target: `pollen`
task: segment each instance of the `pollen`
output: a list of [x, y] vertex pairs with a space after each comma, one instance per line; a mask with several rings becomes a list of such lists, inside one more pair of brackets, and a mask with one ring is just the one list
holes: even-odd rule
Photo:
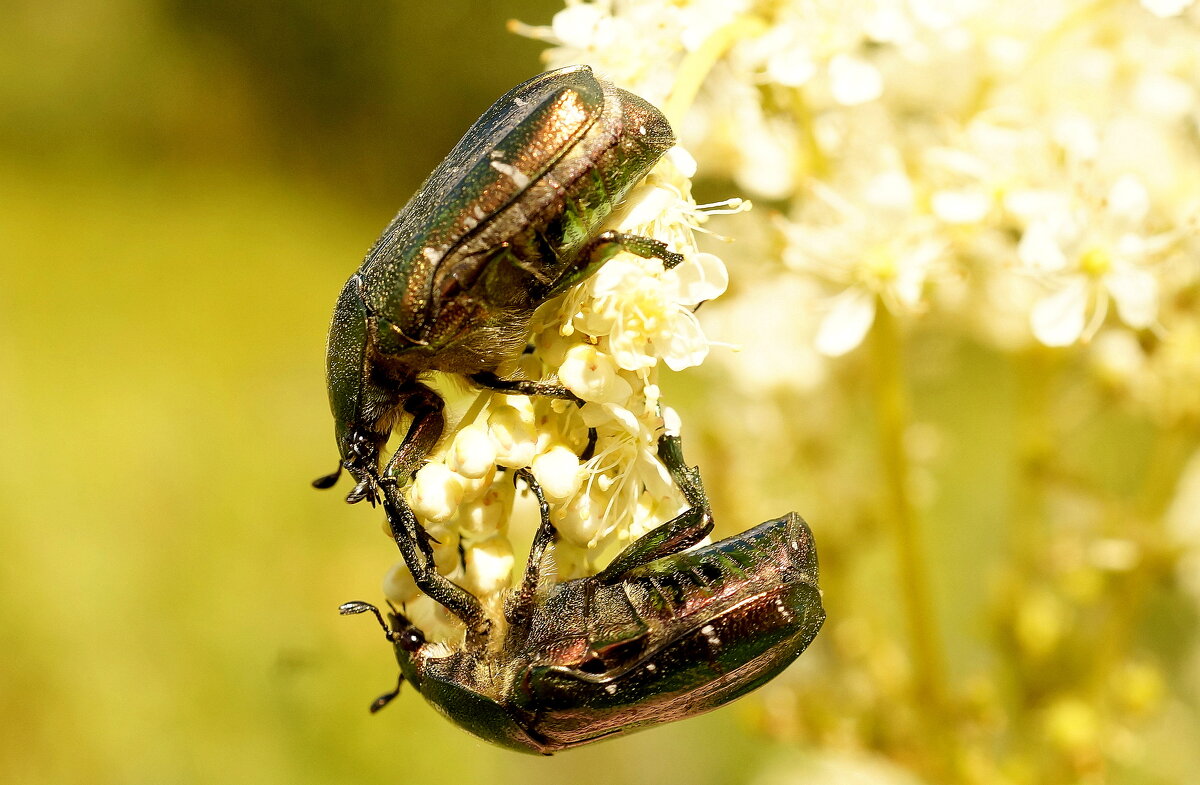
[[1081, 271], [1094, 278], [1100, 278], [1110, 272], [1113, 266], [1113, 259], [1109, 252], [1101, 248], [1094, 247], [1088, 249], [1081, 254], [1079, 262]]

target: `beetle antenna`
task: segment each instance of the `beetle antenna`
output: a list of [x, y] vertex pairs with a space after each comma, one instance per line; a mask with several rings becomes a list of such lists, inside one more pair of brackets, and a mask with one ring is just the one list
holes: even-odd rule
[[319, 477], [312, 481], [312, 487], [319, 489], [327, 489], [333, 487], [339, 479], [343, 468], [340, 461], [337, 468], [333, 473]]
[[369, 603], [361, 601], [352, 601], [341, 604], [338, 610], [341, 615], [350, 615], [370, 612], [374, 614], [389, 641], [394, 642], [394, 632], [386, 623], [381, 613], [377, 607]]

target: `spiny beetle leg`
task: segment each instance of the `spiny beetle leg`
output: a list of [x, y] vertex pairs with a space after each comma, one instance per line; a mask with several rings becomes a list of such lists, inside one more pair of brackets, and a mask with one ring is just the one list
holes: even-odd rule
[[619, 581], [630, 570], [655, 560], [681, 551], [697, 543], [711, 532], [714, 522], [698, 470], [684, 464], [679, 436], [663, 435], [659, 441], [659, 454], [688, 503], [692, 505], [674, 518], [656, 527], [632, 543], [619, 553], [607, 567], [594, 577], [603, 584]]
[[563, 293], [573, 285], [585, 279], [595, 272], [620, 251], [626, 251], [642, 258], [657, 258], [662, 260], [665, 268], [671, 269], [684, 261], [684, 255], [669, 250], [665, 243], [651, 238], [617, 231], [607, 231], [598, 235], [580, 255], [582, 263], [559, 278], [545, 295], [546, 300]]
[[510, 624], [515, 626], [527, 621], [536, 601], [536, 591], [541, 581], [547, 549], [552, 545], [556, 537], [556, 530], [549, 516], [549, 505], [546, 500], [543, 491], [530, 470], [525, 468], [515, 471], [514, 478], [524, 480], [537, 499], [539, 506], [540, 524], [535, 534], [520, 587], [510, 600], [506, 608], [506, 615]]
[[549, 397], [569, 400], [581, 405], [584, 402], [568, 390], [565, 386], [530, 380], [514, 380], [504, 379], [492, 372], [486, 371], [473, 374], [470, 377], [477, 385], [486, 389], [501, 393]]
[[467, 626], [468, 640], [479, 641], [485, 639], [490, 625], [479, 601], [473, 594], [447, 579], [438, 572], [427, 534], [400, 493], [397, 482], [392, 478], [385, 478], [380, 481], [385, 512], [396, 544], [419, 589], [459, 618]]
[[443, 399], [430, 388], [417, 382], [412, 382], [403, 407], [413, 418], [403, 441], [386, 465], [383, 476], [396, 479], [402, 482], [407, 481], [420, 467], [421, 462], [430, 454], [443, 432], [445, 423]]
[[698, 467], [688, 467], [682, 453], [681, 439], [678, 435], [664, 434], [658, 440], [658, 455], [689, 504], [707, 509], [709, 504]]

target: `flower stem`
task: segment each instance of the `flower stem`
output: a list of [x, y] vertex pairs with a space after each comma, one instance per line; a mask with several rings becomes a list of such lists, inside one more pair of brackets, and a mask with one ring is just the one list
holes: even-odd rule
[[740, 40], [761, 34], [766, 28], [766, 24], [760, 17], [745, 15], [718, 29], [698, 47], [685, 55], [677, 71], [672, 92], [661, 107], [674, 128], [679, 128], [684, 115], [695, 99], [700, 87], [710, 70], [731, 46]]
[[904, 443], [910, 415], [902, 362], [902, 344], [895, 318], [883, 302], [878, 300], [871, 342], [876, 414], [880, 431], [880, 443], [889, 510], [894, 526], [898, 572], [914, 664], [915, 688], [931, 731], [944, 736], [945, 729], [938, 729], [934, 721], [945, 706], [943, 655], [936, 628], [936, 615], [928, 582], [928, 570], [921, 546], [920, 522], [912, 499], [910, 465]]

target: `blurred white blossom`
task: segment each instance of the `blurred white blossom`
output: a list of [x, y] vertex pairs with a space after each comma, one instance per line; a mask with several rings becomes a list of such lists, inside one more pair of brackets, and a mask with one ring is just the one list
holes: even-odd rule
[[[677, 268], [623, 254], [535, 316], [531, 353], [500, 371], [530, 379], [557, 379], [584, 403], [499, 395], [477, 398], [409, 490], [411, 503], [436, 537], [439, 568], [479, 593], [501, 594], [520, 556], [506, 546], [508, 526], [529, 515], [529, 499], [511, 484], [511, 469], [531, 466], [554, 509], [557, 569], [563, 578], [592, 572], [622, 545], [680, 511], [683, 502], [655, 452], [667, 409], [657, 372], [697, 366], [717, 415], [700, 424], [711, 493], [740, 511], [783, 498], [823, 516], [820, 551], [836, 565], [828, 631], [800, 665], [821, 670], [800, 687], [776, 680], [760, 728], [768, 735], [817, 747], [811, 766], [791, 759], [756, 774], [760, 782], [909, 782], [903, 764], [933, 783], [1100, 782], [1122, 766], [1136, 771], [1143, 744], [1134, 724], [1166, 701], [1164, 685], [1187, 680], [1158, 659], [1138, 616], [1152, 601], [1170, 608], [1170, 593], [1199, 596], [1195, 442], [1200, 413], [1200, 6], [1190, 0], [571, 0], [544, 25], [514, 24], [513, 30], [546, 42], [548, 67], [588, 62], [603, 76], [667, 109], [681, 141], [611, 219], [613, 227], [659, 238], [686, 257]], [[949, 635], [919, 589], [918, 560], [897, 546], [907, 579], [877, 590], [879, 549], [893, 545], [888, 529], [962, 494], [978, 500], [936, 553], [957, 553], [959, 530], [993, 535], [961, 565], [932, 564], [937, 587], [989, 585], [985, 607], [969, 606], [970, 632], [955, 635], [956, 656], [986, 629], [986, 650], [949, 667], [898, 634], [893, 605], [906, 606], [911, 628], [930, 624], [932, 648]], [[970, 423], [956, 431], [939, 421], [926, 429], [968, 442], [994, 418], [1011, 431], [989, 447], [987, 473], [1004, 478], [1001, 488], [951, 488], [960, 443], [947, 436], [934, 451], [915, 449], [922, 424], [906, 419], [905, 389], [953, 386], [964, 368], [972, 379], [998, 379], [952, 416]], [[386, 596], [434, 624], [439, 617], [399, 569], [385, 579]], [[734, 203], [700, 207], [690, 197], [693, 174], [758, 203], [748, 216]], [[1089, 466], [1096, 428], [1119, 411], [1119, 450]], [[738, 239], [713, 256], [694, 237], [711, 227]], [[911, 354], [884, 387], [874, 366], [894, 352]], [[1177, 706], [1179, 727], [1200, 727]]]

